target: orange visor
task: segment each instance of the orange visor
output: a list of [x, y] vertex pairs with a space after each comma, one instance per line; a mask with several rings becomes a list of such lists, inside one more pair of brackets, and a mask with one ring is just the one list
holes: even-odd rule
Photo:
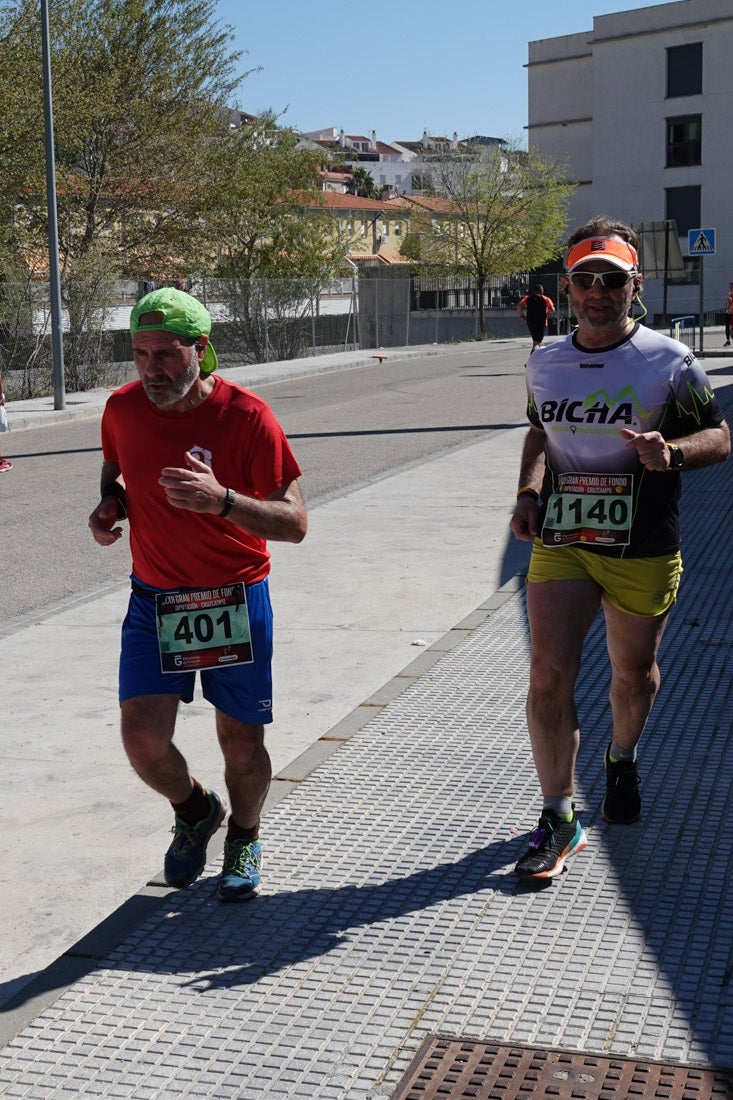
[[568, 251], [565, 264], [566, 271], [570, 272], [584, 262], [591, 260], [604, 260], [625, 271], [638, 271], [638, 256], [634, 247], [624, 241], [607, 237], [591, 237], [579, 242]]

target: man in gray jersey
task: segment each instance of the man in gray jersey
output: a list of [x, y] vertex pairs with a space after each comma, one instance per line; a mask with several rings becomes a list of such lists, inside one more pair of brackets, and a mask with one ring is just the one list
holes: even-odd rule
[[625, 824], [637, 820], [642, 812], [635, 751], [661, 682], [656, 657], [681, 576], [678, 506], [682, 471], [723, 461], [730, 452], [730, 432], [705, 374], [687, 347], [637, 324], [629, 317], [632, 304], [641, 287], [636, 232], [625, 224], [600, 216], [570, 235], [562, 284], [578, 322], [577, 332], [531, 354], [527, 367], [529, 429], [522, 455], [516, 506], [509, 526], [518, 539], [534, 542], [526, 584], [531, 650], [527, 719], [532, 750], [544, 801], [540, 821], [514, 871], [523, 878], [547, 879], [561, 872], [566, 858], [586, 847], [587, 840], [573, 807], [574, 771], [580, 736], [574, 694], [584, 640], [600, 606], [604, 612], [611, 676], [612, 734], [605, 756], [606, 782], [603, 815], [607, 822]]

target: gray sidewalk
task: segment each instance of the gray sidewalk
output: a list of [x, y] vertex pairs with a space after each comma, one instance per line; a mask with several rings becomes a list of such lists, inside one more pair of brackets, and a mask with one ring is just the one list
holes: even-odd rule
[[[578, 769], [579, 807], [590, 842], [561, 878], [541, 889], [520, 884], [510, 872], [539, 813], [537, 789], [524, 726], [527, 650], [522, 587], [518, 579], [503, 587], [277, 776], [264, 820], [265, 870], [262, 894], [242, 907], [222, 907], [213, 896], [221, 839], [203, 878], [183, 892], [169, 892], [155, 881], [38, 978], [5, 1012], [5, 1035], [17, 1033], [0, 1053], [0, 1095], [35, 1097], [278, 1097], [371, 1100], [390, 1097], [526, 1097], [733, 1096], [733, 965], [733, 909], [730, 903], [733, 826], [727, 814], [732, 781], [730, 611], [733, 604], [730, 531], [732, 463], [684, 476], [685, 578], [660, 656], [664, 684], [642, 744], [643, 818], [625, 829], [602, 822], [603, 754], [608, 735], [606, 655], [599, 626], [588, 639], [579, 699], [583, 737]], [[732, 401], [727, 377], [718, 392], [730, 415]]]

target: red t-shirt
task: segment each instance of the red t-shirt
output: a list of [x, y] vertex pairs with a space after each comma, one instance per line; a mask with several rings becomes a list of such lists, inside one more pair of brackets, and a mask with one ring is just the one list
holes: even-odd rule
[[220, 484], [260, 500], [299, 477], [301, 472], [282, 429], [269, 406], [260, 397], [217, 375], [213, 391], [203, 403], [185, 414], [166, 412], [150, 403], [139, 380], [125, 385], [109, 397], [102, 419], [102, 446], [105, 460], [118, 462], [126, 487], [133, 572], [141, 581], [158, 588], [216, 586], [236, 581], [254, 584], [269, 574], [270, 556], [264, 539], [255, 537], [221, 517], [173, 507], [168, 503], [159, 479], [163, 467], [186, 468], [185, 451], [190, 451], [211, 468]]

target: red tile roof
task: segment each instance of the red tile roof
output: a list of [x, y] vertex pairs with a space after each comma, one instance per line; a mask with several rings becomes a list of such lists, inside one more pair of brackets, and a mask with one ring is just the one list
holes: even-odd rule
[[388, 206], [406, 209], [416, 206], [436, 214], [443, 213], [448, 214], [457, 212], [456, 204], [451, 200], [437, 197], [431, 197], [415, 195], [399, 195], [385, 201]]
[[336, 210], [370, 211], [375, 212], [393, 213], [395, 208], [391, 200], [384, 201], [362, 198], [358, 196], [342, 194], [334, 192], [319, 192], [316, 200], [311, 196], [296, 193], [291, 196], [291, 200], [295, 202], [299, 201], [305, 205], [314, 207], [329, 208]]

